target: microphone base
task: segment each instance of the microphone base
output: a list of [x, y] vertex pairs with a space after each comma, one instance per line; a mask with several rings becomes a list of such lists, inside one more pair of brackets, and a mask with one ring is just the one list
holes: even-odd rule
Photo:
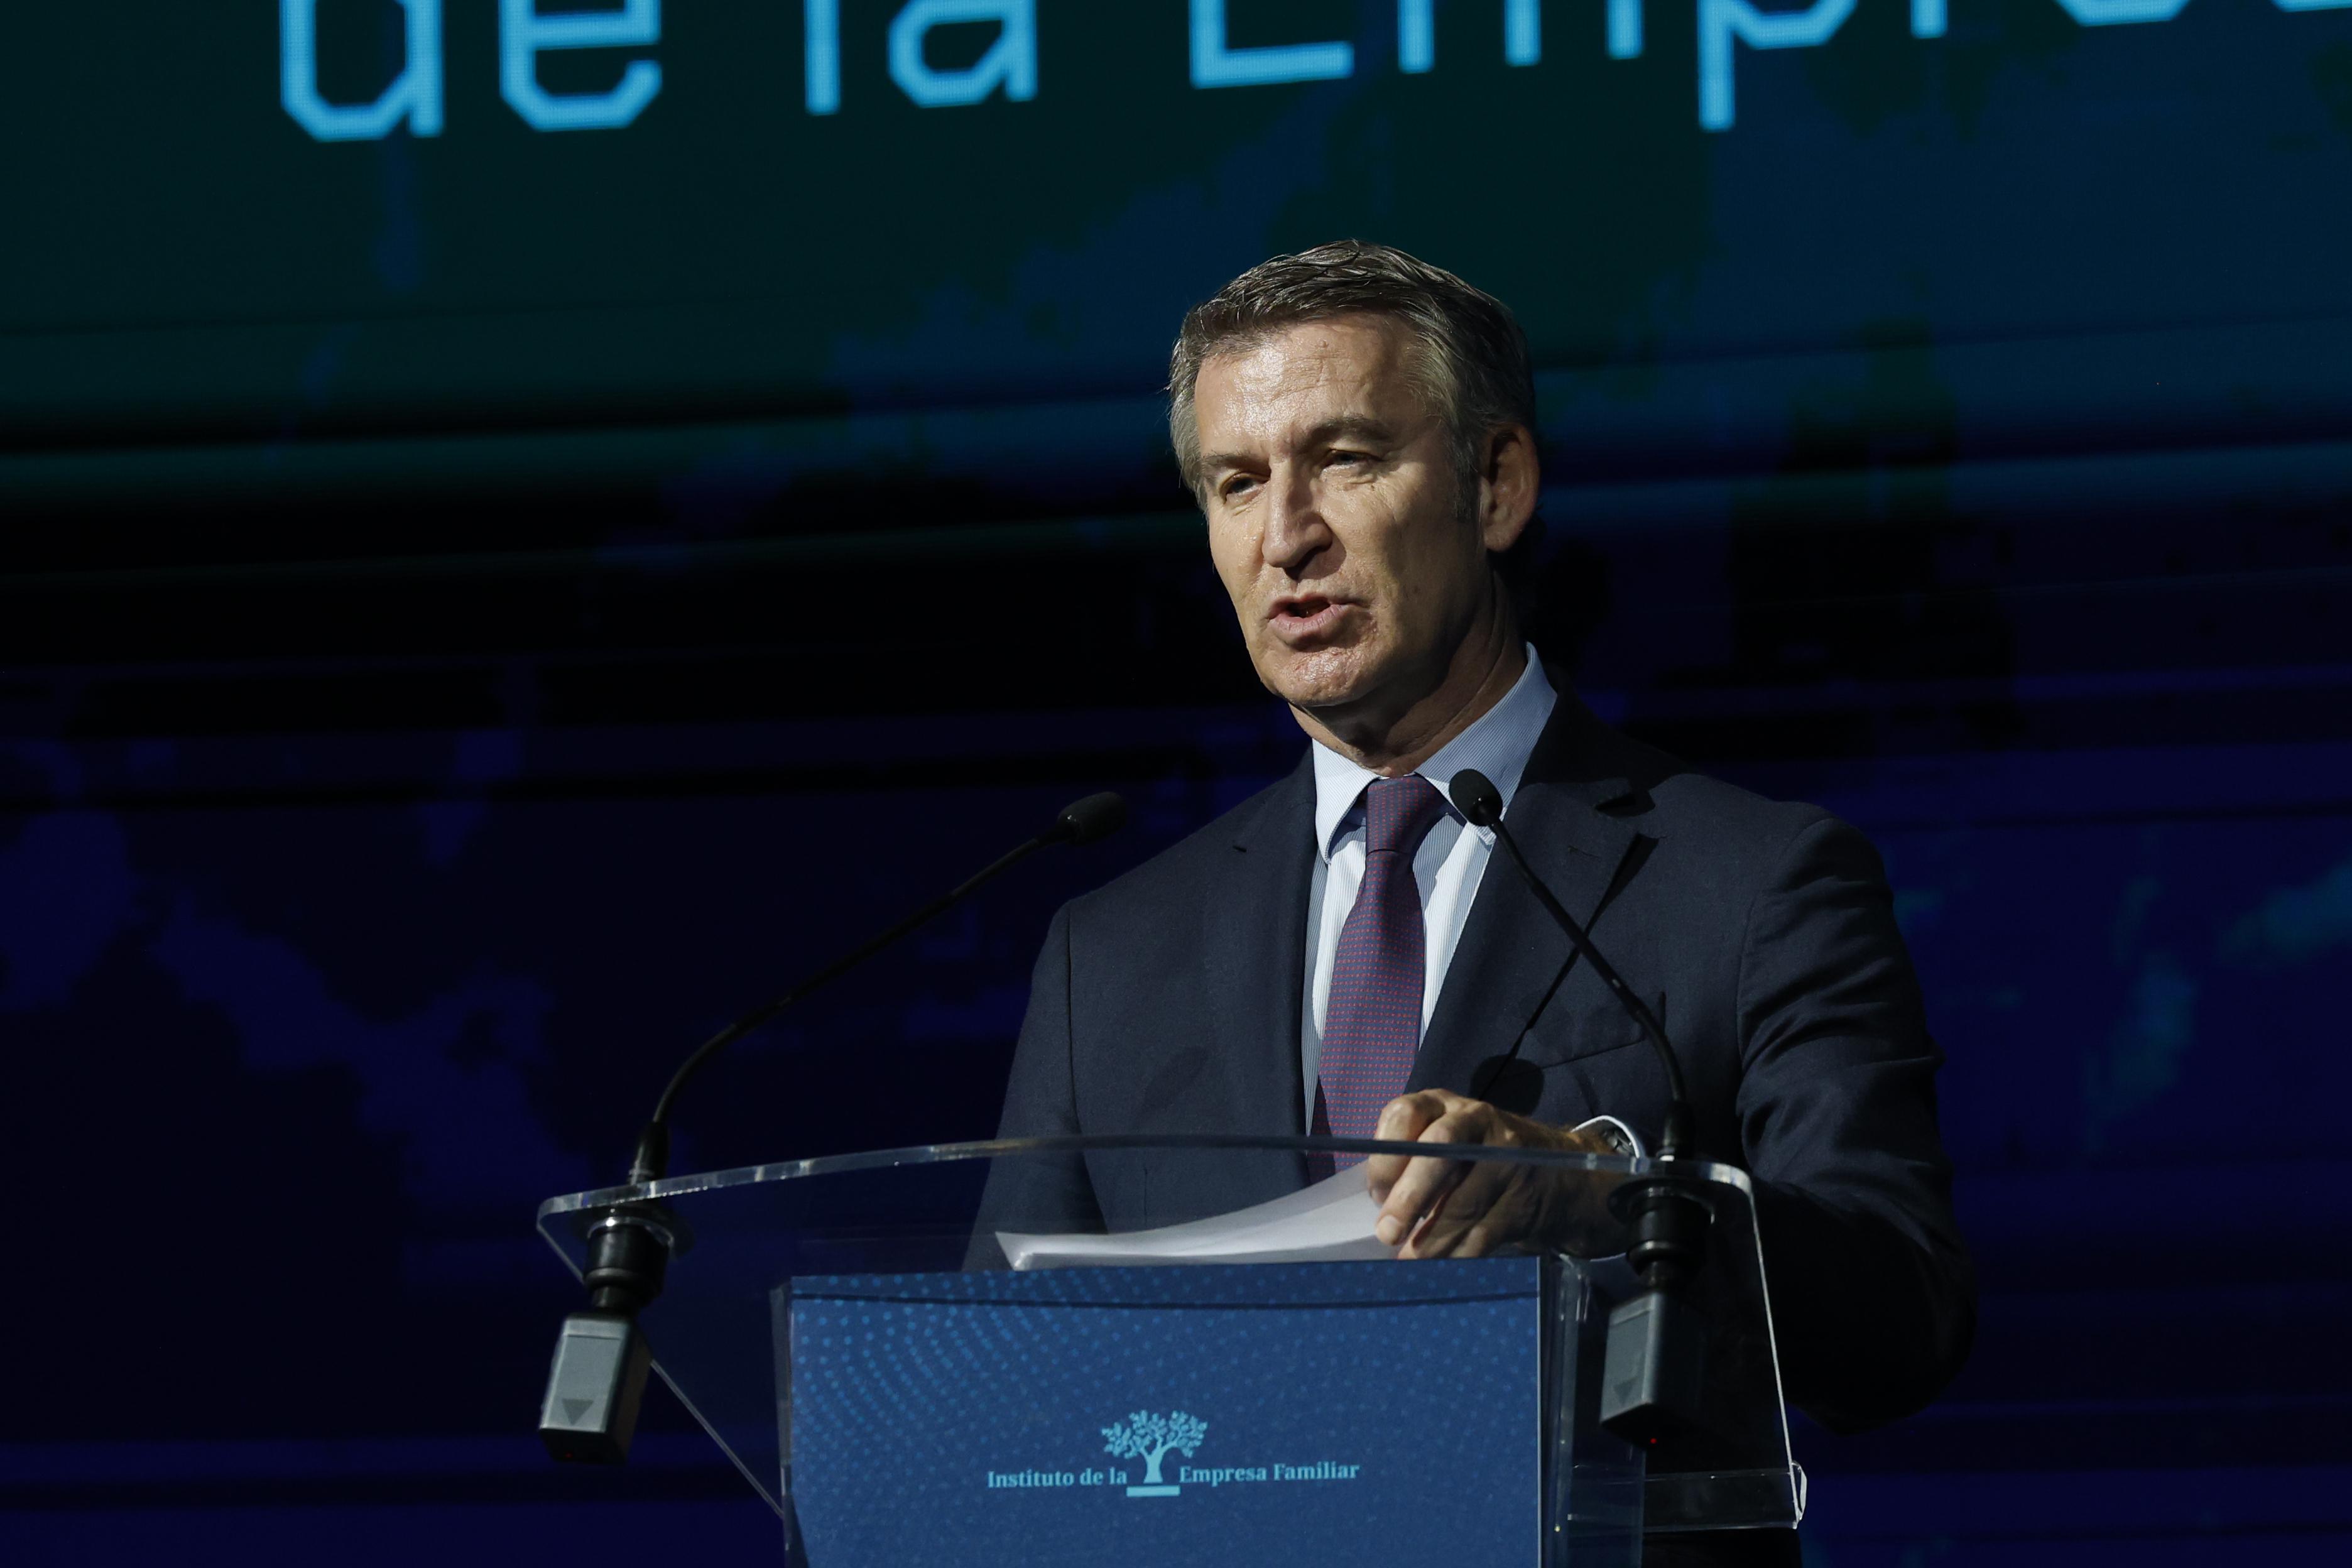
[[1651, 1173], [1627, 1181], [1612, 1194], [1612, 1208], [1633, 1230], [1626, 1259], [1643, 1279], [1645, 1289], [1612, 1310], [1604, 1348], [1601, 1408], [1601, 1425], [1615, 1435], [1639, 1446], [1693, 1437], [1707, 1429], [1704, 1401], [1711, 1327], [1708, 1316], [1682, 1289], [1702, 1270], [1713, 1214], [1702, 1189], [1680, 1173], [1680, 1160], [1662, 1160]]
[[1702, 1312], [1676, 1294], [1654, 1289], [1625, 1300], [1612, 1311], [1604, 1348], [1600, 1418], [1602, 1426], [1617, 1436], [1643, 1446], [1703, 1432], [1706, 1426], [1703, 1397], [1709, 1324]]
[[558, 1341], [542, 1404], [539, 1433], [551, 1457], [560, 1462], [617, 1465], [627, 1460], [651, 1360], [646, 1339], [631, 1318], [618, 1313], [586, 1311], [567, 1316]]

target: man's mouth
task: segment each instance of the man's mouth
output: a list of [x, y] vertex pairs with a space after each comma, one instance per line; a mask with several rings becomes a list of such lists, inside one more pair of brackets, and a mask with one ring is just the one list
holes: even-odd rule
[[1276, 600], [1269, 618], [1275, 631], [1286, 640], [1292, 641], [1311, 638], [1331, 631], [1351, 606], [1348, 602], [1318, 595], [1304, 595]]

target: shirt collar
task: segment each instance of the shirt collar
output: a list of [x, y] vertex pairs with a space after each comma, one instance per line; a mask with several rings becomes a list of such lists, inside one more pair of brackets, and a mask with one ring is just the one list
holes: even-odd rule
[[[1454, 775], [1469, 768], [1484, 773], [1496, 786], [1507, 810], [1536, 744], [1558, 701], [1533, 647], [1527, 646], [1527, 668], [1504, 698], [1415, 770], [1447, 796]], [[1336, 839], [1358, 807], [1365, 788], [1381, 776], [1317, 741], [1311, 747], [1317, 794], [1316, 823], [1318, 852], [1327, 862]]]

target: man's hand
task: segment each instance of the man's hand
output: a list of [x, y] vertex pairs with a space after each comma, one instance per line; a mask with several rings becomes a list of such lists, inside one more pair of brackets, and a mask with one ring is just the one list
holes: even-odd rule
[[[1375, 1229], [1382, 1243], [1400, 1247], [1400, 1258], [1475, 1258], [1519, 1247], [1555, 1249], [1591, 1257], [1622, 1249], [1621, 1228], [1606, 1211], [1605, 1190], [1613, 1181], [1584, 1172], [1507, 1162], [1375, 1155], [1365, 1162], [1371, 1196], [1383, 1206]], [[1446, 1090], [1427, 1089], [1398, 1097], [1384, 1108], [1373, 1136], [1381, 1140], [1544, 1149], [1596, 1153], [1613, 1152], [1597, 1136], [1548, 1126]]]

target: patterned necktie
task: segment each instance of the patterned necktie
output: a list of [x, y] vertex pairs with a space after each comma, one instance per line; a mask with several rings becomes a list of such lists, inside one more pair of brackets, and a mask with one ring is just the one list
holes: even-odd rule
[[[1337, 942], [1322, 1035], [1315, 1131], [1358, 1138], [1373, 1136], [1381, 1109], [1406, 1088], [1420, 1042], [1425, 973], [1423, 908], [1413, 873], [1413, 857], [1444, 812], [1444, 800], [1434, 786], [1418, 775], [1373, 781], [1366, 790], [1366, 858], [1361, 884]], [[1355, 1165], [1362, 1155], [1334, 1156], [1331, 1170]]]

